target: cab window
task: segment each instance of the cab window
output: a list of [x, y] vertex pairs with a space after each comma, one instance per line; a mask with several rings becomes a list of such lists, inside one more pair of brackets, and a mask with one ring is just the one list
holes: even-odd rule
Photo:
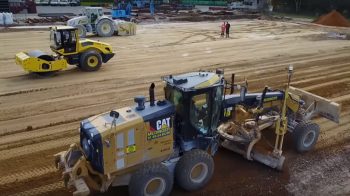
[[104, 14], [102, 9], [99, 9], [98, 12], [99, 16], [103, 16], [103, 14]]
[[65, 46], [74, 45], [76, 44], [76, 39], [75, 32], [73, 31], [63, 31], [63, 43]]
[[182, 94], [181, 92], [171, 87], [167, 86], [165, 88], [165, 93], [166, 99], [173, 103], [175, 107], [176, 111], [178, 114], [182, 114], [183, 111]]
[[190, 119], [192, 126], [193, 126], [200, 132], [204, 134], [208, 133], [210, 119], [209, 118], [209, 93], [205, 93], [205, 94], [196, 95], [192, 97], [190, 107]]
[[212, 112], [212, 117], [211, 130], [216, 130], [216, 129], [218, 125], [220, 114], [221, 107], [223, 96], [223, 89], [221, 87], [217, 87], [213, 92], [213, 101]]
[[61, 36], [61, 34], [59, 32], [51, 31], [51, 37], [50, 35], [51, 43], [54, 47], [55, 45], [55, 48], [59, 48], [62, 47]]

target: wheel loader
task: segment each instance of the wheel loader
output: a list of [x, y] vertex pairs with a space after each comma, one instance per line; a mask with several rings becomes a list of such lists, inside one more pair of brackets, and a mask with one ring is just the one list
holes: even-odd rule
[[[225, 81], [223, 71], [218, 69], [216, 72], [193, 72], [175, 76], [171, 75], [163, 77], [165, 85], [164, 89], [165, 99], [156, 101], [154, 94], [155, 85], [152, 83], [149, 89], [149, 101], [143, 96], [135, 96], [136, 105], [117, 109], [85, 119], [80, 124], [80, 143], [72, 144], [69, 149], [55, 155], [55, 164], [62, 173], [66, 187], [74, 189], [73, 195], [87, 195], [95, 191], [100, 192], [106, 192], [110, 186], [129, 185], [129, 195], [153, 195], [157, 196], [170, 194], [174, 182], [187, 191], [193, 191], [203, 188], [210, 180], [214, 172], [214, 164], [213, 157], [220, 146], [241, 154], [249, 160], [254, 160], [276, 169], [282, 169], [284, 158], [282, 154], [283, 138], [288, 131], [294, 137], [296, 150], [303, 152], [311, 150], [317, 142], [319, 131], [319, 126], [311, 121], [311, 118], [320, 115], [338, 123], [340, 111], [340, 105], [329, 100], [293, 87], [288, 86], [283, 90], [276, 90], [266, 87], [262, 93], [247, 93], [247, 84], [237, 85]], [[256, 146], [261, 138], [262, 131], [271, 131], [275, 133], [276, 138], [274, 147], [267, 151], [260, 151]], [[235, 89], [241, 89], [239, 94], [226, 93], [228, 88]], [[292, 69], [290, 69], [288, 76], [290, 82]]]
[[77, 65], [82, 71], [95, 71], [99, 70], [102, 64], [108, 62], [114, 55], [111, 45], [106, 43], [101, 42], [88, 39], [80, 39], [78, 35], [78, 29], [73, 27], [65, 26], [51, 27], [50, 39], [51, 43], [50, 48], [56, 55], [49, 55], [39, 50], [36, 50], [28, 52], [21, 52], [17, 53], [15, 58], [16, 64], [21, 65], [24, 70], [33, 73], [43, 76], [49, 75], [59, 70], [66, 69], [68, 64]]

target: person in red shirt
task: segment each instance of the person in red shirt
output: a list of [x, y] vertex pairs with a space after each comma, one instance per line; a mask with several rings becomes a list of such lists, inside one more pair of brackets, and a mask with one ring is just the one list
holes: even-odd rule
[[221, 37], [224, 37], [225, 33], [226, 25], [224, 21], [223, 24], [221, 26]]

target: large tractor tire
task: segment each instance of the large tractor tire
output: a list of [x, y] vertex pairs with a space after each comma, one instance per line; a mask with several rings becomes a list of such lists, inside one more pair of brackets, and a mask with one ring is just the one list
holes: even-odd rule
[[87, 31], [86, 27], [82, 25], [77, 25], [75, 26], [78, 30], [78, 35], [81, 39], [82, 38], [86, 37]]
[[309, 151], [313, 149], [317, 141], [319, 136], [320, 128], [316, 123], [308, 122], [300, 122], [295, 128], [293, 132], [294, 142], [296, 150], [300, 153]]
[[79, 66], [78, 66], [81, 70], [89, 72], [94, 71], [95, 71], [99, 70], [102, 64], [102, 59], [101, 54], [97, 52], [92, 50], [93, 51], [88, 51], [81, 54]]
[[169, 195], [172, 189], [173, 183], [173, 177], [167, 167], [159, 163], [147, 163], [132, 175], [129, 185], [129, 192], [130, 196], [164, 196]]
[[212, 176], [214, 171], [214, 162], [211, 156], [207, 152], [198, 149], [194, 149], [184, 154], [180, 159], [176, 166], [175, 171], [175, 177], [176, 181], [180, 187], [188, 191], [192, 191], [197, 190], [203, 187], [208, 183]]
[[103, 37], [109, 37], [113, 35], [115, 30], [114, 31], [114, 26], [112, 21], [108, 19], [104, 19], [100, 20], [97, 24], [96, 29], [98, 36]]

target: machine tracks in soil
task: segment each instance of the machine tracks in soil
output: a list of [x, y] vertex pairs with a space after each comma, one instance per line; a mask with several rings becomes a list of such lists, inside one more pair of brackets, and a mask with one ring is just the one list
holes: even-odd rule
[[[67, 148], [70, 144], [78, 141], [78, 133], [79, 121], [92, 115], [132, 104], [134, 96], [140, 94], [147, 95], [150, 83], [156, 81], [156, 97], [163, 96], [160, 79], [162, 75], [181, 73], [201, 69], [224, 68], [227, 79], [235, 72], [238, 83], [247, 77], [250, 91], [260, 92], [265, 85], [280, 89], [286, 81], [286, 65], [293, 64], [295, 68], [292, 85], [343, 103], [343, 108], [340, 125], [321, 119], [315, 119], [321, 126], [320, 140], [315, 151], [322, 154], [322, 149], [327, 149], [350, 138], [349, 130], [350, 108], [350, 63], [349, 48], [344, 48], [346, 44], [334, 41], [315, 42], [319, 48], [329, 44], [333, 48], [327, 51], [315, 47], [313, 52], [309, 48], [312, 41], [300, 42], [300, 47], [292, 41], [306, 35], [321, 34], [321, 30], [295, 24], [257, 21], [247, 22], [236, 32], [238, 39], [222, 40], [215, 38], [215, 26], [211, 24], [209, 34], [203, 31], [204, 26], [194, 25], [194, 32], [176, 27], [170, 30], [158, 29], [156, 31], [166, 31], [170, 37], [175, 37], [170, 44], [168, 38], [160, 38], [158, 45], [142, 48], [153, 35], [145, 32], [144, 39], [134, 38], [135, 43], [120, 38], [120, 42], [125, 44], [129, 51], [119, 51], [120, 60], [112, 59], [108, 68], [95, 73], [79, 73], [74, 68], [49, 79], [35, 80], [22, 75], [18, 70], [11, 68], [0, 76], [0, 82], [7, 82], [0, 91], [0, 192], [6, 195], [60, 195], [69, 193], [63, 186], [60, 174], [56, 172], [53, 163], [53, 155]], [[307, 154], [297, 159], [295, 165], [311, 159], [312, 164], [308, 167], [290, 167], [290, 183], [285, 187], [289, 192], [297, 195], [306, 190], [304, 184], [310, 183], [324, 193], [328, 193], [336, 188], [343, 189], [350, 184], [345, 180], [339, 181], [340, 187], [323, 188], [313, 183], [311, 179], [322, 178], [321, 172], [327, 172], [327, 168], [333, 164], [342, 170], [341, 178], [348, 174], [343, 165], [338, 165], [340, 155], [348, 155], [345, 147], [330, 152], [338, 152], [339, 156], [331, 157], [327, 153], [319, 157]], [[10, 50], [4, 59], [0, 59], [0, 69], [4, 69], [2, 63], [9, 62]], [[257, 36], [256, 42], [244, 38], [246, 34]], [[262, 34], [271, 31], [264, 41]], [[233, 48], [242, 54], [234, 56]], [[134, 54], [132, 58], [125, 58], [130, 52]], [[45, 42], [35, 41], [38, 47]], [[110, 39], [113, 44], [120, 45], [115, 40]], [[305, 181], [298, 182], [299, 178], [305, 178]], [[263, 51], [271, 51], [271, 55]], [[18, 50], [13, 46], [12, 51]], [[146, 51], [150, 48], [155, 51]], [[273, 34], [274, 38], [268, 38]]]

